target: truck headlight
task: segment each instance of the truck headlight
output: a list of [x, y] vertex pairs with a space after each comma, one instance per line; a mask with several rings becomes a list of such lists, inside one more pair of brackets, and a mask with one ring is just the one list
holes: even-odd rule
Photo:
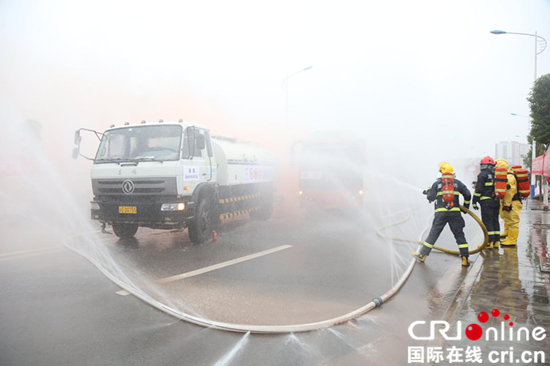
[[91, 210], [100, 210], [100, 206], [99, 204], [95, 202], [91, 202]]
[[161, 211], [181, 211], [185, 209], [185, 203], [168, 203], [166, 204], [162, 204], [161, 209]]

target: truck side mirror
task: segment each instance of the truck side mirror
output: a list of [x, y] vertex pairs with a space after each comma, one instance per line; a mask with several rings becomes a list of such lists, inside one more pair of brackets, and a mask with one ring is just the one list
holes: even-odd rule
[[82, 141], [80, 134], [80, 130], [76, 130], [78, 131], [75, 131], [74, 139], [74, 143], [77, 145], [80, 145], [81, 139]]
[[303, 141], [299, 140], [301, 141], [294, 141], [291, 146], [289, 156], [289, 161], [291, 165], [296, 165], [299, 161], [300, 159], [299, 154], [301, 153], [297, 152], [297, 151], [303, 142]]
[[72, 158], [77, 159], [79, 155], [88, 160], [92, 160], [93, 161], [94, 159], [88, 157], [80, 154], [80, 144], [82, 140], [80, 132], [83, 131], [91, 132], [95, 134], [97, 138], [101, 141], [104, 134], [90, 129], [82, 128], [74, 132], [74, 142], [76, 146], [73, 150], [72, 154]]
[[73, 159], [77, 159], [80, 153], [79, 152], [79, 147], [76, 147], [73, 149], [72, 156]]

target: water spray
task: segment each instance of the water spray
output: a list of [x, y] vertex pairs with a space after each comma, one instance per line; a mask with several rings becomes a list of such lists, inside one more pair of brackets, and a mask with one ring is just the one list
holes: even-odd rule
[[[469, 251], [469, 255], [475, 254], [483, 250], [487, 246], [489, 239], [488, 232], [485, 226], [480, 218], [474, 213], [470, 210], [463, 206], [460, 206], [460, 209], [465, 212], [473, 218], [479, 225], [483, 232], [484, 236], [484, 240], [482, 244], [478, 246], [475, 250]], [[380, 237], [394, 241], [401, 242], [415, 243], [416, 244], [423, 245], [423, 241], [419, 241], [402, 238], [384, 236], [381, 233], [383, 230], [393, 226], [395, 226], [406, 221], [410, 218], [410, 213], [409, 216], [403, 220], [382, 227], [378, 229], [377, 234]], [[437, 246], [435, 246], [432, 248], [449, 254], [457, 255], [461, 255], [459, 251], [449, 249]]]
[[[209, 328], [234, 332], [262, 334], [280, 334], [304, 332], [323, 329], [346, 323], [353, 319], [357, 318], [380, 306], [394, 296], [404, 284], [412, 272], [416, 261], [412, 259], [404, 274], [392, 288], [381, 296], [375, 298], [367, 304], [347, 314], [326, 320], [309, 323], [289, 325], [251, 325], [227, 323], [207, 319], [186, 313], [172, 307], [164, 305], [141, 291], [136, 291], [136, 288], [129, 286], [104, 269], [95, 259], [90, 257], [81, 251], [76, 251], [95, 265], [111, 280], [124, 289], [152, 306], [169, 314], [175, 317], [194, 324]], [[407, 219], [394, 223], [391, 226], [407, 221], [410, 217], [410, 213]]]
[[[412, 272], [416, 263], [416, 259], [411, 259], [405, 272], [398, 281], [390, 290], [378, 297], [376, 297], [369, 303], [349, 313], [333, 318], [321, 321], [301, 324], [283, 325], [251, 325], [227, 323], [207, 319], [187, 313], [161, 303], [145, 293], [136, 289], [135, 287], [127, 284], [108, 271], [95, 259], [80, 251], [71, 248], [89, 260], [101, 270], [105, 275], [122, 288], [154, 307], [182, 320], [205, 327], [234, 332], [264, 334], [279, 334], [304, 332], [323, 329], [346, 323], [365, 314], [375, 308], [380, 307], [398, 292], [407, 280]], [[411, 216], [409, 209], [408, 216], [404, 219], [385, 226], [380, 227], [377, 231], [377, 235], [385, 239], [398, 242], [422, 244], [422, 242], [404, 238], [388, 237], [383, 235], [382, 231], [387, 228], [401, 224], [409, 220]], [[474, 254], [484, 249], [488, 242], [488, 236], [487, 229], [479, 218], [471, 211], [461, 206], [461, 209], [472, 217], [480, 226], [484, 234], [484, 242], [476, 249], [469, 253]], [[434, 248], [446, 253], [458, 255], [459, 252], [435, 246]], [[213, 232], [213, 240], [217, 233]], [[67, 247], [72, 247], [67, 243]]]

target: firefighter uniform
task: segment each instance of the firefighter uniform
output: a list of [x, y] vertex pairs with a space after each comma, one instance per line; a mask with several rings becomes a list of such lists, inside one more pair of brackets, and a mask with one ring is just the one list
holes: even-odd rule
[[[463, 231], [465, 224], [460, 208], [459, 195], [462, 194], [464, 198], [464, 206], [468, 208], [470, 204], [471, 194], [465, 185], [460, 180], [454, 179], [454, 200], [452, 205], [444, 201], [442, 191], [443, 183], [440, 177], [431, 187], [427, 192], [427, 198], [429, 202], [434, 202], [435, 212], [432, 228], [419, 253], [413, 253], [413, 257], [423, 262], [430, 253], [446, 224], [449, 224], [463, 259], [462, 266], [469, 266], [468, 258], [469, 254], [468, 244]], [[452, 167], [449, 166], [452, 172]]]
[[516, 245], [519, 234], [519, 224], [520, 220], [519, 216], [522, 209], [523, 208], [521, 195], [518, 189], [517, 180], [515, 174], [511, 171], [507, 162], [505, 159], [498, 159], [496, 167], [504, 167], [508, 169], [506, 195], [501, 201], [500, 210], [500, 214], [505, 224], [507, 231], [507, 236], [505, 240], [500, 243], [504, 247], [512, 247]]
[[482, 220], [488, 232], [489, 238], [488, 248], [498, 248], [500, 239], [500, 231], [499, 214], [500, 204], [499, 200], [495, 195], [494, 168], [494, 164], [486, 163], [484, 165], [482, 159], [482, 169], [478, 176], [473, 199], [473, 205], [474, 209], [478, 209], [477, 204], [481, 203], [481, 214]]

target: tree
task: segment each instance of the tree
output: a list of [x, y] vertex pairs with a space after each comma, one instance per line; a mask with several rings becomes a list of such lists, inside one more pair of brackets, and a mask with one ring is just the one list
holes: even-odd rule
[[[523, 162], [525, 167], [531, 167], [532, 155], [532, 146], [533, 138], [531, 134], [530, 133], [527, 137], [529, 145], [531, 146], [531, 148], [527, 154], [523, 156]], [[536, 156], [540, 156], [544, 154], [545, 153], [547, 149], [547, 145], [541, 143], [540, 144], [538, 140], [534, 140], [536, 141]]]
[[[531, 111], [530, 113], [531, 119], [531, 129], [528, 137], [529, 143], [532, 143], [533, 139], [536, 141], [536, 149], [537, 157], [545, 153], [550, 143], [550, 74], [546, 74], [537, 79], [527, 99], [529, 103]], [[531, 166], [531, 151], [524, 160], [526, 166]]]

